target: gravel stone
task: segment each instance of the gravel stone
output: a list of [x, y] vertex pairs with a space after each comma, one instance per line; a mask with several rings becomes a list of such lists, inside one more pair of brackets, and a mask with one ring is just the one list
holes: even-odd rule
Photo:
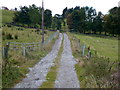
[[64, 46], [62, 56], [60, 62], [60, 68], [58, 69], [57, 80], [55, 82], [55, 88], [80, 88], [79, 80], [78, 80], [74, 65], [77, 63], [72, 55], [71, 45], [70, 44], [70, 40], [68, 38], [67, 34], [64, 33]]

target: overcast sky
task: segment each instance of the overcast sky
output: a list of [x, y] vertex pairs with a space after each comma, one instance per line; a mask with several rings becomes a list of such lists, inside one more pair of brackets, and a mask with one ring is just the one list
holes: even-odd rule
[[[45, 9], [49, 9], [52, 10], [52, 14], [54, 15], [55, 14], [62, 14], [63, 9], [66, 7], [71, 8], [71, 7], [80, 6], [80, 7], [85, 6], [91, 6], [97, 10], [97, 12], [100, 11], [102, 11], [103, 14], [106, 14], [107, 13], [109, 9], [113, 8], [114, 6], [118, 6], [118, 3], [120, 0], [44, 0], [44, 5]], [[10, 9], [14, 9], [15, 7], [19, 8], [19, 6], [28, 6], [34, 4], [38, 6], [41, 6], [42, 4], [42, 0], [0, 0], [0, 7], [3, 6], [5, 6], [9, 8]]]

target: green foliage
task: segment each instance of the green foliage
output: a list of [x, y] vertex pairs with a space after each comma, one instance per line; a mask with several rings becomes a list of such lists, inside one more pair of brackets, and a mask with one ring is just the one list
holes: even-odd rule
[[48, 9], [46, 9], [44, 13], [45, 21], [44, 19], [45, 23], [46, 28], [50, 28], [52, 23], [52, 11]]
[[63, 11], [62, 17], [65, 18], [66, 18], [67, 6]]
[[13, 65], [9, 62], [10, 60], [11, 59], [7, 59], [8, 62], [6, 63], [5, 61], [6, 65], [7, 66], [3, 66], [2, 75], [2, 88], [7, 88], [12, 85], [14, 80], [18, 80], [18, 76], [19, 77], [22, 75], [19, 70], [18, 67], [11, 66]]
[[79, 65], [82, 63], [75, 64], [77, 65], [75, 66], [77, 71], [78, 77], [81, 82], [81, 87], [84, 88], [112, 88], [117, 86], [117, 84], [116, 86], [114, 82], [111, 78], [111, 74], [112, 75], [116, 67], [115, 68], [115, 64], [118, 64], [114, 62], [111, 62], [109, 59], [101, 57], [96, 56], [94, 57], [93, 57], [90, 59], [81, 58], [81, 62], [84, 62], [84, 67]]
[[[70, 30], [71, 31], [75, 30], [73, 31], [78, 32], [80, 32], [81, 33], [86, 31], [83, 29], [87, 29], [88, 30], [93, 28], [89, 27], [89, 26], [92, 22], [90, 21], [92, 21], [95, 14], [94, 13], [96, 12], [95, 9], [84, 7], [81, 8], [77, 6], [72, 10], [70, 8], [68, 11], [69, 13], [67, 17], [67, 21], [68, 27]], [[86, 26], [87, 23], [87, 28]], [[71, 10], [71, 14], [70, 12]]]
[[120, 12], [120, 8], [119, 10], [120, 7], [113, 7], [115, 8], [113, 8], [109, 10], [109, 14], [104, 17], [104, 27], [107, 33], [108, 32], [110, 35], [111, 33], [114, 37], [114, 35], [119, 35], [120, 34], [119, 31], [119, 22], [118, 24], [119, 20], [118, 20], [120, 16], [117, 14]]
[[62, 26], [61, 27], [62, 21], [61, 15], [57, 14], [53, 17], [52, 21], [53, 19], [52, 24], [52, 28], [56, 30], [60, 30]]
[[12, 34], [8, 33], [6, 35], [6, 39], [9, 39], [7, 40], [12, 39], [13, 39]]
[[109, 13], [105, 15], [102, 14], [102, 12], [98, 12], [97, 14], [96, 10], [92, 7], [87, 7], [89, 6], [83, 7], [80, 8], [79, 6], [74, 7], [76, 8], [69, 8], [71, 9], [65, 8], [63, 11], [63, 18], [66, 18], [67, 20], [68, 27], [70, 30], [71, 31], [83, 33], [92, 33], [97, 34], [99, 31], [99, 34], [105, 33], [106, 36], [108, 34], [114, 36], [118, 36], [120, 32], [119, 31], [119, 20], [118, 20], [120, 17], [118, 13], [120, 12], [120, 7], [115, 7], [109, 10]]
[[20, 8], [21, 10], [22, 11], [18, 11], [15, 15], [14, 22], [18, 23], [16, 22], [20, 23], [25, 24], [30, 24], [30, 20], [29, 11], [30, 11], [28, 7], [25, 6]]
[[36, 24], [41, 24], [40, 20], [41, 18], [41, 14], [38, 12], [41, 12], [39, 8], [35, 5], [33, 4], [32, 6], [29, 6], [28, 10], [29, 9], [28, 13], [30, 13], [28, 15], [30, 20], [30, 24], [33, 24], [34, 27]]
[[[28, 6], [30, 7], [25, 6], [20, 8], [20, 12], [19, 10], [16, 14], [15, 12], [14, 22], [20, 24], [27, 25], [29, 27], [40, 28], [41, 27], [42, 19], [42, 8], [38, 7], [37, 6], [33, 4], [33, 5]], [[44, 12], [44, 18], [45, 16], [44, 23], [46, 28], [50, 28], [51, 27], [52, 19], [52, 11], [48, 9], [47, 8]]]
[[15, 35], [15, 39], [18, 39], [18, 35]]

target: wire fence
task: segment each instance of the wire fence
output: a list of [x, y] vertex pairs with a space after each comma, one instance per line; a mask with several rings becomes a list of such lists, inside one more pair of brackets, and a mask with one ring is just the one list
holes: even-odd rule
[[92, 57], [95, 53], [96, 52], [92, 50], [91, 47], [86, 45], [85, 43], [81, 42], [81, 40], [76, 38], [76, 37], [73, 36], [72, 41], [73, 39], [73, 44], [74, 50], [79, 52], [80, 54], [80, 56], [84, 57], [88, 57], [88, 58]]
[[36, 50], [37, 50], [41, 48], [43, 47], [41, 46], [48, 45], [49, 42], [59, 34], [58, 30], [57, 32], [54, 33], [47, 38], [44, 42], [45, 43], [37, 42], [27, 43], [13, 42], [7, 42], [5, 47], [2, 47], [2, 56], [3, 58], [7, 58], [8, 56], [8, 51], [14, 51], [12, 50], [17, 51], [21, 51], [23, 56], [27, 56], [25, 55], [31, 51]]

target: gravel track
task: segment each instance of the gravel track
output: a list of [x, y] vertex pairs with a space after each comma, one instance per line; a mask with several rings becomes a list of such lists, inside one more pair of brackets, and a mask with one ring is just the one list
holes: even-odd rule
[[77, 77], [77, 76], [74, 65], [76, 64], [76, 62], [73, 56], [72, 57], [72, 52], [71, 48], [70, 41], [68, 38], [67, 34], [64, 33], [64, 46], [62, 55], [60, 63], [60, 66], [58, 70], [57, 79], [55, 82], [55, 88], [80, 88], [79, 81]]
[[60, 32], [59, 37], [56, 41], [53, 47], [51, 52], [41, 60], [40, 59], [40, 63], [39, 61], [33, 68], [30, 68], [30, 71], [27, 75], [26, 73], [26, 78], [25, 78], [19, 83], [14, 86], [14, 88], [36, 88], [40, 87], [43, 82], [47, 80], [45, 80], [46, 78], [46, 76], [50, 69], [50, 67], [54, 65], [53, 61], [54, 61], [57, 56], [59, 50], [62, 42], [62, 35]]

